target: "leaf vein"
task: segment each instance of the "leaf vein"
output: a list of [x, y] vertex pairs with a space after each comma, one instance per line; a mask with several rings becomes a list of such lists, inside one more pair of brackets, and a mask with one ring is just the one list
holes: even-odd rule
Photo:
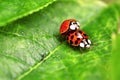
[[63, 44], [61, 44], [53, 50], [48, 53], [50, 54], [43, 59], [43, 60], [36, 64], [27, 71], [18, 77], [16, 80], [20, 80], [24, 77], [26, 76], [34, 70], [36, 69], [45, 61], [53, 54], [54, 54], [54, 52], [58, 50], [61, 46]]

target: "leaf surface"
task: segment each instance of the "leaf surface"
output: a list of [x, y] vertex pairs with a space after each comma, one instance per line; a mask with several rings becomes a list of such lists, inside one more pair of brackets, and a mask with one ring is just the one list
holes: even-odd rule
[[10, 23], [10, 22], [18, 19], [28, 15], [28, 14], [32, 14], [32, 13], [40, 10], [47, 6], [55, 1], [56, 0], [3, 0], [5, 1], [1, 0], [0, 1], [0, 27], [8, 23]]
[[[85, 80], [104, 80], [108, 79], [108, 75], [106, 74], [108, 70], [107, 68], [108, 66], [107, 62], [110, 55], [111, 47], [112, 49], [111, 42], [111, 36], [112, 32], [116, 29], [117, 21], [117, 15], [118, 17], [117, 11], [113, 6], [106, 8], [105, 4], [100, 1], [92, 0], [94, 1], [90, 1], [84, 0], [86, 1], [58, 1], [52, 4], [38, 12], [11, 23], [11, 24], [8, 25], [0, 28], [0, 62], [0, 79], [5, 80], [15, 80], [13, 79], [22, 80], [56, 80], [54, 79], [61, 80], [72, 80], [76, 79]], [[93, 45], [92, 45], [90, 50], [83, 50], [83, 52], [80, 51], [79, 48], [75, 48], [75, 49], [69, 46], [66, 41], [61, 42], [60, 39], [61, 38], [59, 34], [59, 28], [62, 21], [70, 18], [74, 18], [80, 21], [81, 25], [81, 29], [84, 30], [90, 37], [91, 42], [92, 41]]]

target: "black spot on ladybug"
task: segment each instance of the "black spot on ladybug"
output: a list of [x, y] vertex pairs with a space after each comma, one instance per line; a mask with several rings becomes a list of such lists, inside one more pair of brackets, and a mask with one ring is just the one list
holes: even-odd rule
[[86, 36], [88, 35], [84, 34], [82, 35]]
[[74, 37], [74, 35], [72, 35], [71, 38], [72, 40]]
[[77, 33], [74, 34], [77, 36]]
[[78, 43], [77, 39], [75, 42], [76, 46]]
[[69, 32], [67, 35], [70, 36]]
[[75, 21], [73, 24], [77, 24]]
[[68, 32], [71, 34], [75, 32], [75, 31], [76, 30], [72, 30]]
[[82, 31], [80, 31], [78, 32], [82, 34]]
[[81, 43], [84, 43], [82, 40]]
[[74, 41], [70, 40], [70, 44], [73, 44], [73, 42]]
[[80, 40], [80, 38], [77, 38], [77, 40]]

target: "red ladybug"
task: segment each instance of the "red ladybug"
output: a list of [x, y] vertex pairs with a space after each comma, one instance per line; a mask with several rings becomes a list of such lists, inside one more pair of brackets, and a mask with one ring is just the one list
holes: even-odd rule
[[70, 31], [74, 30], [78, 30], [80, 26], [79, 22], [78, 22], [74, 19], [70, 19], [63, 21], [63, 22], [60, 27], [60, 33], [62, 36], [66, 36], [66, 34]]
[[91, 41], [88, 39], [88, 35], [84, 32], [81, 30], [76, 30], [74, 31], [69, 31], [67, 35], [66, 34], [67, 41], [70, 45], [75, 46], [80, 46], [82, 48], [90, 48]]

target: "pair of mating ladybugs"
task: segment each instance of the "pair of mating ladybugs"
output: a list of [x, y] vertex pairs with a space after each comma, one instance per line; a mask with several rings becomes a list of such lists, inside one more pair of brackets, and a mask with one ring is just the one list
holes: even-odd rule
[[90, 48], [91, 41], [89, 40], [87, 34], [78, 28], [80, 28], [80, 26], [79, 22], [74, 19], [69, 19], [64, 21], [63, 22], [60, 27], [60, 34], [67, 39], [67, 41], [70, 45], [75, 46], [80, 46], [82, 48]]

